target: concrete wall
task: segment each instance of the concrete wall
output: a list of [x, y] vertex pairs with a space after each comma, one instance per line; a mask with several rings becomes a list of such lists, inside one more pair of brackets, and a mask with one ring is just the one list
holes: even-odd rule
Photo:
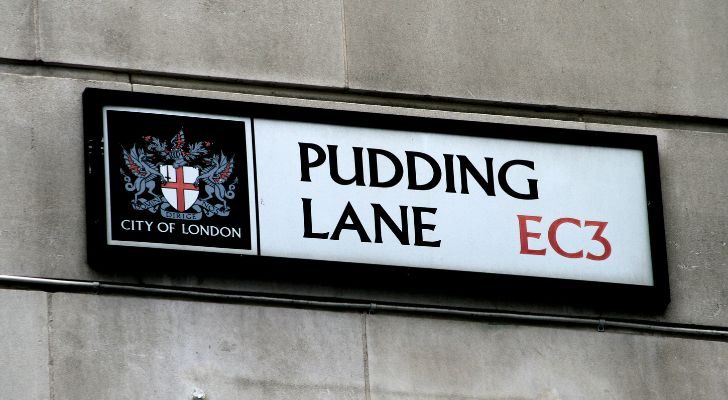
[[[314, 296], [335, 300], [355, 300], [641, 321], [728, 332], [728, 135], [728, 3], [721, 1], [602, 2], [356, 1], [116, 1], [5, 0], [0, 7], [0, 171], [0, 275], [216, 289], [280, 296]], [[595, 309], [577, 304], [539, 304], [501, 301], [483, 296], [433, 293], [412, 288], [390, 290], [233, 275], [97, 272], [86, 266], [81, 92], [88, 87], [412, 115], [657, 135], [658, 139], [672, 303], [660, 314]], [[613, 399], [728, 399], [728, 346], [719, 336], [673, 335], [555, 324], [524, 325], [515, 322], [447, 319], [423, 315], [376, 314], [109, 294], [51, 293], [36, 287], [21, 290], [0, 288], [0, 399], [189, 399], [195, 387], [204, 390], [210, 399]]]

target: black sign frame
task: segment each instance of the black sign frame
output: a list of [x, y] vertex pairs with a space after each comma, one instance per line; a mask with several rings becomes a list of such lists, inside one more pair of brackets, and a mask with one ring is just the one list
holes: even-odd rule
[[[601, 308], [639, 310], [661, 312], [670, 301], [657, 139], [650, 135], [589, 131], [431, 118], [209, 99], [87, 88], [83, 94], [86, 182], [87, 255], [91, 268], [109, 271], [123, 271], [138, 274], [150, 273], [190, 274], [233, 277], [239, 279], [254, 276], [259, 279], [304, 281], [390, 290], [405, 286], [450, 293], [466, 294], [502, 300], [552, 302], [595, 306]], [[103, 132], [103, 108], [108, 106], [149, 108], [240, 117], [261, 118], [396, 130], [408, 130], [469, 136], [640, 150], [643, 154], [652, 263], [653, 285], [647, 286], [513, 275], [445, 270], [436, 268], [421, 268], [311, 260], [113, 245], [107, 243], [105, 175]], [[254, 174], [254, 182], [257, 202], [257, 178]], [[254, 156], [254, 123], [252, 131]]]

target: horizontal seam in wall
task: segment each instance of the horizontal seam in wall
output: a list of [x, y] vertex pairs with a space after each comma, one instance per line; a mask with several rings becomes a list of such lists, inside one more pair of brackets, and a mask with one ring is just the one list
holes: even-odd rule
[[348, 301], [344, 299], [315, 299], [269, 295], [260, 295], [227, 291], [216, 291], [201, 289], [109, 283], [97, 281], [67, 280], [6, 275], [0, 275], [0, 287], [60, 292], [126, 295], [144, 297], [174, 298], [215, 302], [248, 303], [275, 306], [324, 309], [370, 313], [385, 313], [499, 321], [528, 324], [548, 324], [596, 328], [600, 332], [613, 328], [622, 330], [720, 340], [728, 340], [728, 328], [646, 321], [612, 320], [597, 318], [525, 313], [401, 304]]
[[131, 84], [157, 86], [195, 90], [203, 90], [247, 94], [254, 94], [310, 100], [333, 101], [357, 104], [375, 105], [472, 114], [486, 114], [527, 118], [552, 119], [588, 123], [693, 130], [702, 130], [712, 132], [728, 132], [728, 118], [653, 113], [616, 110], [606, 110], [570, 107], [557, 105], [515, 103], [481, 99], [473, 99], [371, 90], [301, 84], [286, 82], [272, 82], [220, 77], [214, 77], [133, 69], [47, 62], [39, 60], [23, 60], [0, 58], [0, 66], [16, 66], [37, 67], [78, 72], [122, 73], [131, 76]]

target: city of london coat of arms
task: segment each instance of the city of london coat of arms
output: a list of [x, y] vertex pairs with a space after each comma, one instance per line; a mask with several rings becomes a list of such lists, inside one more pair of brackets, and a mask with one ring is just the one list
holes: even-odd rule
[[231, 211], [228, 202], [235, 198], [238, 179], [231, 179], [235, 165], [234, 154], [225, 154], [221, 151], [213, 151], [214, 143], [207, 141], [191, 143], [186, 142], [183, 128], [170, 139], [166, 140], [151, 136], [144, 136], [141, 142], [133, 145], [130, 149], [122, 148], [123, 166], [121, 170], [125, 190], [130, 193], [131, 207], [136, 210], [158, 213], [164, 218], [182, 220], [199, 220], [205, 217], [227, 217]]

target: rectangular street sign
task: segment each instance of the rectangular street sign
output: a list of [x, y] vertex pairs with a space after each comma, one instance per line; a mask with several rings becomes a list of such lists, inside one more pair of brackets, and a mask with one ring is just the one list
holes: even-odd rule
[[105, 265], [113, 254], [135, 254], [139, 261], [163, 258], [184, 264], [206, 255], [235, 269], [270, 259], [314, 260], [329, 263], [340, 273], [348, 268], [386, 266], [379, 272], [407, 268], [411, 271], [455, 271], [450, 276], [498, 277], [511, 285], [522, 278], [541, 284], [555, 282], [564, 287], [605, 287], [640, 292], [665, 304], [668, 298], [665, 252], [656, 139], [649, 136], [434, 119], [198, 99], [87, 89], [84, 95], [89, 219], [89, 263]]

